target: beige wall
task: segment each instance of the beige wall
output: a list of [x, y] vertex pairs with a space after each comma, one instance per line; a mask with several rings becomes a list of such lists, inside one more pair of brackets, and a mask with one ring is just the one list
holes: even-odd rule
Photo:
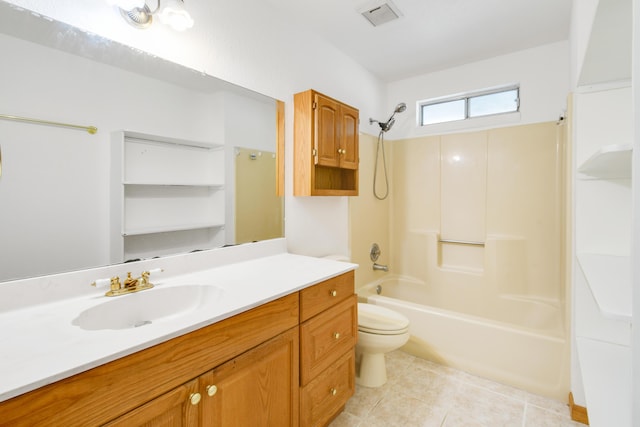
[[236, 175], [235, 180], [235, 208], [236, 244], [275, 238], [283, 235], [283, 199], [276, 196], [276, 164], [275, 153], [257, 150], [241, 148], [236, 148], [237, 152], [235, 164]]
[[[386, 273], [379, 271], [373, 271], [369, 253], [372, 243], [379, 243], [382, 253], [377, 263], [389, 265], [390, 271], [394, 271], [394, 266], [391, 262], [391, 250], [389, 230], [390, 226], [389, 206], [391, 197], [381, 201], [375, 198], [373, 194], [373, 176], [377, 141], [377, 137], [365, 134], [360, 134], [360, 144], [359, 151], [360, 155], [359, 196], [349, 198], [349, 233], [351, 253], [350, 257], [352, 262], [356, 263], [360, 266], [356, 271], [356, 288], [383, 277]], [[379, 195], [384, 193], [384, 173], [382, 169], [382, 155], [380, 154], [377, 186]], [[387, 154], [387, 168], [391, 167], [390, 150], [391, 143], [384, 143]]]
[[[558, 138], [558, 127], [555, 122], [500, 128], [482, 131], [426, 137], [393, 142], [393, 187], [391, 201], [391, 233], [393, 273], [422, 280], [436, 305], [469, 313], [479, 310], [496, 310], [505, 305], [504, 296], [548, 301], [554, 304], [564, 303], [565, 291], [561, 253], [563, 245], [563, 141]], [[439, 239], [481, 243], [477, 245], [439, 243]]]

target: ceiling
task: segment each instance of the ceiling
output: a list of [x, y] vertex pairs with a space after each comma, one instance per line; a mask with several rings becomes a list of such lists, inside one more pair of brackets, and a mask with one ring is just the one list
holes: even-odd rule
[[386, 0], [266, 0], [286, 18], [304, 25], [352, 58], [382, 80], [387, 82], [444, 69], [541, 45], [568, 39], [572, 0], [392, 0], [402, 15], [399, 19], [374, 27], [359, 12], [384, 4]]

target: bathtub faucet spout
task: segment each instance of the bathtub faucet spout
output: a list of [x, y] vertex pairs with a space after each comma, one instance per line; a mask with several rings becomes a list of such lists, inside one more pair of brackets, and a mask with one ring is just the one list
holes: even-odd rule
[[373, 270], [379, 270], [383, 271], [388, 272], [388, 269], [389, 270], [387, 265], [383, 265], [375, 263], [373, 265]]

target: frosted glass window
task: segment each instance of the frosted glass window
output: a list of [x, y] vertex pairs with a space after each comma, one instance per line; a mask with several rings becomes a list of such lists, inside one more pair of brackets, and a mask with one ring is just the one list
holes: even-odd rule
[[449, 98], [441, 98], [423, 101], [419, 103], [420, 119], [420, 125], [424, 126], [433, 124], [464, 120], [477, 117], [517, 112], [520, 104], [519, 93], [519, 87], [513, 85], [500, 88], [478, 91], [464, 95], [456, 95]]
[[458, 100], [422, 105], [421, 113], [422, 121], [422, 125], [441, 123], [466, 119], [465, 108], [465, 99], [460, 99]]
[[476, 96], [468, 98], [469, 106], [469, 117], [474, 117], [513, 112], [518, 111], [518, 88], [505, 91], [499, 92]]

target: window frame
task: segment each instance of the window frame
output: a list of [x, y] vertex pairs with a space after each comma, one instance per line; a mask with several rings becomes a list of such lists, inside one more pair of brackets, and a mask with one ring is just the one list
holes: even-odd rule
[[[418, 121], [420, 127], [424, 127], [444, 124], [449, 123], [456, 123], [487, 117], [504, 115], [518, 113], [520, 112], [521, 101], [520, 84], [511, 84], [508, 85], [480, 90], [461, 94], [429, 99], [418, 102]], [[516, 90], [516, 106], [515, 110], [470, 116], [470, 99], [483, 96], [507, 92]], [[425, 119], [424, 108], [430, 106], [463, 100], [464, 99], [464, 118], [430, 123], [424, 123]]]

